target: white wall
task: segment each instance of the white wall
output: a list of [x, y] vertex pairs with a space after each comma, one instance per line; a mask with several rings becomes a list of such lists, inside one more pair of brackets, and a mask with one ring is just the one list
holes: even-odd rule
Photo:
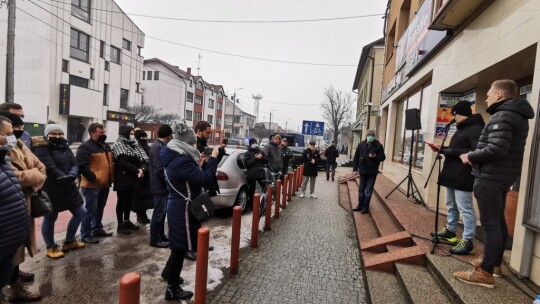
[[[144, 64], [143, 71], [152, 71], [152, 80], [148, 80], [146, 77], [143, 81], [144, 93], [144, 105], [151, 105], [161, 109], [163, 113], [174, 113], [179, 115], [183, 118], [185, 117], [186, 97], [186, 83], [180, 79], [180, 77], [158, 62], [148, 62]], [[154, 73], [159, 70], [159, 80], [154, 80]], [[191, 104], [191, 109], [194, 107]]]

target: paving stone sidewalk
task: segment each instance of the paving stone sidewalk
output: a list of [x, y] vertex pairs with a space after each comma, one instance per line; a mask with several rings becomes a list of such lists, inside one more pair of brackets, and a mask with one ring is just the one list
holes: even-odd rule
[[357, 241], [351, 216], [338, 204], [338, 188], [337, 177], [335, 182], [325, 181], [324, 172], [319, 172], [315, 193], [318, 199], [296, 197], [281, 214], [280, 219], [273, 221], [272, 230], [261, 235], [258, 249], [247, 248], [242, 251], [239, 274], [226, 279], [222, 285], [209, 294], [209, 302], [222, 304], [231, 303], [239, 304], [244, 303], [369, 303], [365, 280], [361, 270]]

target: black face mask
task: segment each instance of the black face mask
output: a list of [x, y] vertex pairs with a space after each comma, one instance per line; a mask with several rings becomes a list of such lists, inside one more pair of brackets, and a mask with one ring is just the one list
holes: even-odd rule
[[139, 139], [138, 141], [140, 145], [144, 145], [144, 146], [148, 144], [148, 140], [146, 139]]
[[14, 130], [13, 133], [17, 139], [21, 138], [22, 134], [23, 136], [24, 130]]
[[49, 142], [50, 142], [56, 145], [61, 145], [67, 142], [66, 141], [64, 138], [50, 137], [52, 138], [48, 138]]
[[104, 143], [106, 141], [107, 137], [106, 135], [99, 135], [97, 141], [101, 143]]

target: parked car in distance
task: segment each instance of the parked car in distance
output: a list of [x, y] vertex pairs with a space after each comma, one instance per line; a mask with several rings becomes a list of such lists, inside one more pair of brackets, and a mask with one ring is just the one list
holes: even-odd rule
[[242, 212], [245, 210], [247, 202], [247, 188], [246, 169], [244, 162], [245, 150], [241, 149], [231, 149], [227, 148], [226, 153], [221, 161], [218, 165], [217, 173], [216, 174], [220, 192], [218, 195], [211, 198], [216, 209], [229, 208], [235, 206], [241, 206]]
[[239, 149], [246, 150], [248, 149], [248, 145], [246, 144], [244, 140], [240, 139], [228, 139], [228, 142], [226, 148], [229, 149]]
[[[290, 166], [294, 169], [299, 166], [303, 164], [302, 157], [303, 151], [307, 148], [303, 147], [291, 147], [290, 149], [293, 155], [293, 157], [291, 161], [290, 162]], [[317, 168], [320, 170], [325, 170], [326, 164], [326, 158], [323, 154], [320, 159], [317, 162]]]
[[263, 138], [261, 141], [259, 146], [261, 147], [259, 148], [262, 148], [267, 144], [269, 143], [269, 139], [267, 138]]

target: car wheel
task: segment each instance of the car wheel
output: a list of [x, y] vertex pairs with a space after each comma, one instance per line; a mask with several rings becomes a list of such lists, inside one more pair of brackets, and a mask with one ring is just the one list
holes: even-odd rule
[[247, 201], [248, 199], [246, 190], [243, 188], [242, 188], [237, 195], [234, 206], [240, 206], [242, 211], [243, 212], [244, 212], [247, 205]]

